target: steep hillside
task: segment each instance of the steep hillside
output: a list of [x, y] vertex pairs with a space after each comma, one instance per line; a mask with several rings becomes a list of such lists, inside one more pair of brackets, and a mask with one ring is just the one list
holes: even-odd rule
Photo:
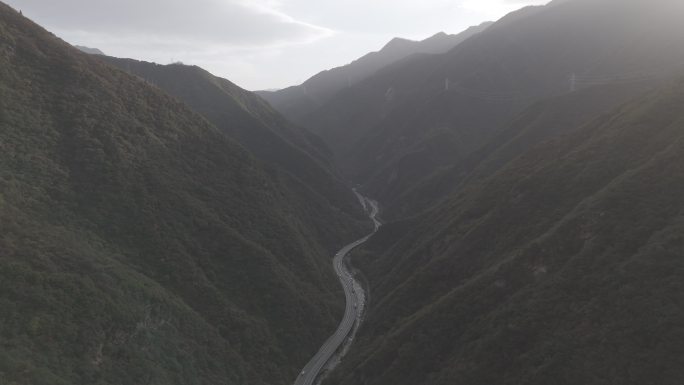
[[434, 170], [423, 168], [418, 164], [405, 168], [403, 173], [395, 178], [393, 183], [385, 185], [379, 180], [375, 180], [367, 187], [384, 197], [385, 219], [398, 219], [418, 213], [437, 205], [461, 186], [489, 177], [512, 160], [520, 156], [536, 145], [566, 134], [629, 100], [642, 96], [646, 91], [654, 89], [660, 82], [646, 81], [635, 83], [594, 86], [536, 103], [524, 111], [482, 147], [454, 165]]
[[622, 106], [553, 141], [541, 143], [484, 180], [471, 183], [439, 207], [413, 220], [389, 225], [355, 261], [369, 278], [373, 302], [355, 349], [329, 384], [530, 384], [678, 384], [684, 380], [684, 310], [680, 305], [684, 300], [684, 237], [684, 111], [684, 80]]
[[[331, 207], [339, 210], [351, 217], [363, 218], [356, 196], [352, 192], [341, 180], [337, 174], [330, 151], [321, 139], [307, 131], [290, 123], [258, 96], [242, 89], [225, 79], [219, 78], [198, 67], [177, 64], [171, 65], [161, 65], [133, 60], [104, 57], [104, 60], [128, 72], [141, 77], [184, 102], [245, 147], [253, 154], [270, 166], [281, 170], [291, 177], [290, 183], [296, 184], [302, 200], [323, 200], [328, 202]], [[333, 216], [336, 213], [321, 213]]]
[[[358, 183], [387, 187], [401, 182], [403, 175], [429, 175], [439, 168], [457, 165], [487, 143], [518, 114], [537, 101], [594, 85], [635, 83], [665, 76], [684, 65], [683, 24], [679, 21], [684, 3], [673, 0], [659, 0], [655, 2], [606, 0], [598, 1], [570, 0], [553, 2], [547, 6], [526, 8], [505, 17], [481, 33], [465, 41], [446, 54], [418, 56], [386, 67], [356, 86], [343, 90], [318, 110], [306, 118], [306, 126], [318, 133], [330, 144], [350, 176]], [[402, 184], [393, 187], [394, 194], [404, 192], [413, 186]], [[383, 200], [382, 190], [366, 189], [371, 195]]]
[[296, 185], [278, 169], [266, 167], [225, 134], [177, 100], [145, 82], [81, 52], [59, 40], [8, 7], [0, 3], [0, 307], [0, 384], [290, 384], [300, 368], [335, 327], [342, 312], [342, 295], [330, 266], [329, 252], [360, 233], [358, 224], [331, 208], [325, 200], [302, 200]]
[[432, 54], [445, 53], [470, 37], [485, 30], [492, 24], [488, 22], [480, 25], [471, 27], [458, 35], [449, 35], [442, 32], [422, 41], [414, 41], [406, 39], [395, 38], [379, 51], [370, 53], [349, 64], [319, 73], [301, 85], [273, 92], [265, 91], [258, 93], [286, 116], [291, 119], [298, 122], [307, 122], [304, 118], [333, 97], [342, 90], [351, 86], [362, 83], [365, 79], [384, 67], [416, 54]]

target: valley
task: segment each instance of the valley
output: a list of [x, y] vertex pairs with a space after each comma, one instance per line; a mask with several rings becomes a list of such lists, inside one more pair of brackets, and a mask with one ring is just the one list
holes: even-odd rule
[[[17, 385], [492, 385], [678, 385], [684, 382], [684, 109], [684, 3], [679, 0], [561, 0], [514, 3], [496, 0], [486, 6], [504, 11], [488, 13], [468, 2], [345, 5], [294, 1], [203, 3], [193, 10], [178, 2], [116, 5], [69, 0], [75, 11], [24, 0], [0, 3], [0, 309], [0, 384]], [[422, 26], [417, 16], [453, 12], [457, 33], [439, 32], [436, 15], [429, 34], [406, 33], [421, 39], [394, 38], [292, 86], [252, 92], [237, 84], [288, 78], [352, 51], [354, 44]], [[183, 55], [211, 68], [158, 57]], [[384, 18], [362, 28], [364, 17], [380, 10]], [[355, 15], [347, 24], [328, 18]]]
[[368, 241], [373, 234], [379, 230], [381, 224], [377, 218], [379, 208], [377, 203], [356, 193], [374, 224], [374, 229], [372, 233], [346, 246], [336, 253], [333, 262], [333, 267], [344, 290], [346, 304], [345, 313], [335, 333], [327, 339], [318, 352], [306, 365], [295, 382], [295, 384], [307, 385], [318, 384], [317, 380], [323, 369], [330, 365], [330, 361], [336, 354], [340, 355], [346, 346], [350, 346], [354, 336], [355, 328], [359, 326], [362, 318], [365, 299], [364, 290], [347, 268], [347, 258], [353, 250]]

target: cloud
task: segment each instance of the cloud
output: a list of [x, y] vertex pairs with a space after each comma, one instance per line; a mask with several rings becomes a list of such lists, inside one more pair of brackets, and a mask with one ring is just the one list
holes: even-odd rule
[[284, 79], [287, 69], [271, 74], [265, 72], [279, 70], [269, 66], [270, 62], [279, 62], [274, 57], [287, 47], [297, 47], [311, 44], [335, 34], [332, 30], [299, 20], [274, 7], [277, 2], [273, 0], [33, 0], [5, 0], [14, 8], [22, 10], [24, 14], [68, 42], [100, 49], [108, 55], [119, 57], [126, 57], [166, 64], [175, 61], [198, 65], [218, 75], [237, 81], [240, 85], [252, 88], [262, 88], [262, 79], [267, 78], [272, 83], [278, 76]]
[[370, 51], [379, 49], [395, 36], [417, 39], [425, 38], [439, 31], [457, 33], [469, 26], [497, 18], [519, 6], [547, 2], [543, 0], [193, 0], [1, 0], [22, 11], [27, 16], [70, 43], [98, 48], [112, 56], [133, 58], [165, 64], [175, 61], [198, 65], [217, 75], [227, 78], [249, 89], [281, 87], [299, 83], [321, 70], [348, 63]]
[[457, 1], [453, 0], [249, 0], [257, 3], [266, 4], [273, 8], [289, 14], [297, 14], [313, 22], [323, 24], [348, 33], [360, 33], [405, 35], [407, 29], [413, 32], [422, 30], [425, 24], [434, 23], [435, 18], [446, 18], [450, 15], [454, 18]]
[[463, 0], [461, 3], [461, 7], [467, 10], [479, 12], [488, 16], [500, 16], [525, 6], [532, 5], [540, 5], [548, 3], [550, 0]]
[[64, 0], [56, 1], [34, 0], [10, 0], [10, 4], [23, 10], [26, 15], [60, 33], [67, 35], [89, 34], [111, 42], [117, 40], [124, 42], [137, 41], [141, 43], [149, 42], [154, 45], [165, 42], [191, 46], [198, 43], [202, 45], [247, 46], [277, 45], [307, 42], [332, 34], [328, 29], [299, 21], [273, 9], [247, 0], [157, 0]]

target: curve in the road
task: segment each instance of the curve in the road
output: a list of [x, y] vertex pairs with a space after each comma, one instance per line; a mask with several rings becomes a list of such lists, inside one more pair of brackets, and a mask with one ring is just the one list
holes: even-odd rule
[[374, 221], [374, 229], [372, 233], [342, 248], [335, 256], [333, 263], [334, 269], [344, 289], [346, 300], [346, 307], [344, 316], [335, 333], [324, 343], [315, 356], [311, 359], [300, 373], [294, 384], [295, 385], [313, 385], [321, 371], [348, 337], [353, 328], [357, 318], [357, 309], [360, 294], [354, 291], [353, 278], [344, 266], [344, 260], [352, 250], [366, 242], [379, 228], [381, 224], [377, 217], [379, 210], [377, 203], [367, 198], [362, 196], [355, 191], [365, 209], [369, 212], [369, 217]]

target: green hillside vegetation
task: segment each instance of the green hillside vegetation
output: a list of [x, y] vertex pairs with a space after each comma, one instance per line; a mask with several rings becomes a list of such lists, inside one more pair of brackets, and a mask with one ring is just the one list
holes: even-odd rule
[[[268, 165], [279, 169], [291, 177], [290, 183], [299, 185], [300, 200], [327, 200], [330, 206], [359, 219], [364, 218], [357, 199], [350, 189], [339, 179], [330, 151], [320, 138], [303, 129], [292, 124], [271, 108], [269, 104], [256, 95], [240, 88], [226, 79], [219, 78], [198, 67], [178, 64], [170, 65], [161, 65], [133, 60], [104, 57], [106, 61], [126, 71], [141, 77], [182, 101], [248, 149], [253, 154]], [[327, 215], [335, 216], [336, 212]]]
[[566, 134], [592, 120], [598, 115], [607, 114], [613, 109], [630, 100], [642, 96], [647, 90], [651, 90], [663, 83], [658, 81], [648, 81], [624, 84], [610, 84], [591, 87], [538, 102], [525, 110], [481, 148], [473, 152], [455, 165], [438, 169], [425, 178], [418, 172], [430, 172], [419, 169], [414, 173], [402, 173], [402, 180], [385, 187], [376, 181], [369, 186], [384, 197], [385, 219], [398, 219], [418, 213], [438, 205], [452, 193], [462, 186], [490, 176], [534, 146]]
[[0, 309], [0, 384], [290, 384], [309, 357], [334, 328], [343, 310], [343, 296], [330, 266], [331, 251], [362, 233], [359, 224], [329, 206], [327, 199], [302, 200], [299, 189], [305, 188], [280, 170], [263, 164], [190, 108], [156, 88], [60, 41], [4, 4], [0, 4]]
[[684, 274], [684, 216], [684, 112], [684, 81], [676, 81], [673, 85], [623, 105], [554, 140], [536, 145], [489, 177], [472, 182], [437, 208], [409, 221], [388, 225], [354, 260], [371, 281], [372, 302], [368, 316], [349, 358], [327, 384], [462, 384], [466, 385], [505, 384], [528, 385], [565, 384], [679, 384], [684, 376], [684, 284], [681, 278]]

